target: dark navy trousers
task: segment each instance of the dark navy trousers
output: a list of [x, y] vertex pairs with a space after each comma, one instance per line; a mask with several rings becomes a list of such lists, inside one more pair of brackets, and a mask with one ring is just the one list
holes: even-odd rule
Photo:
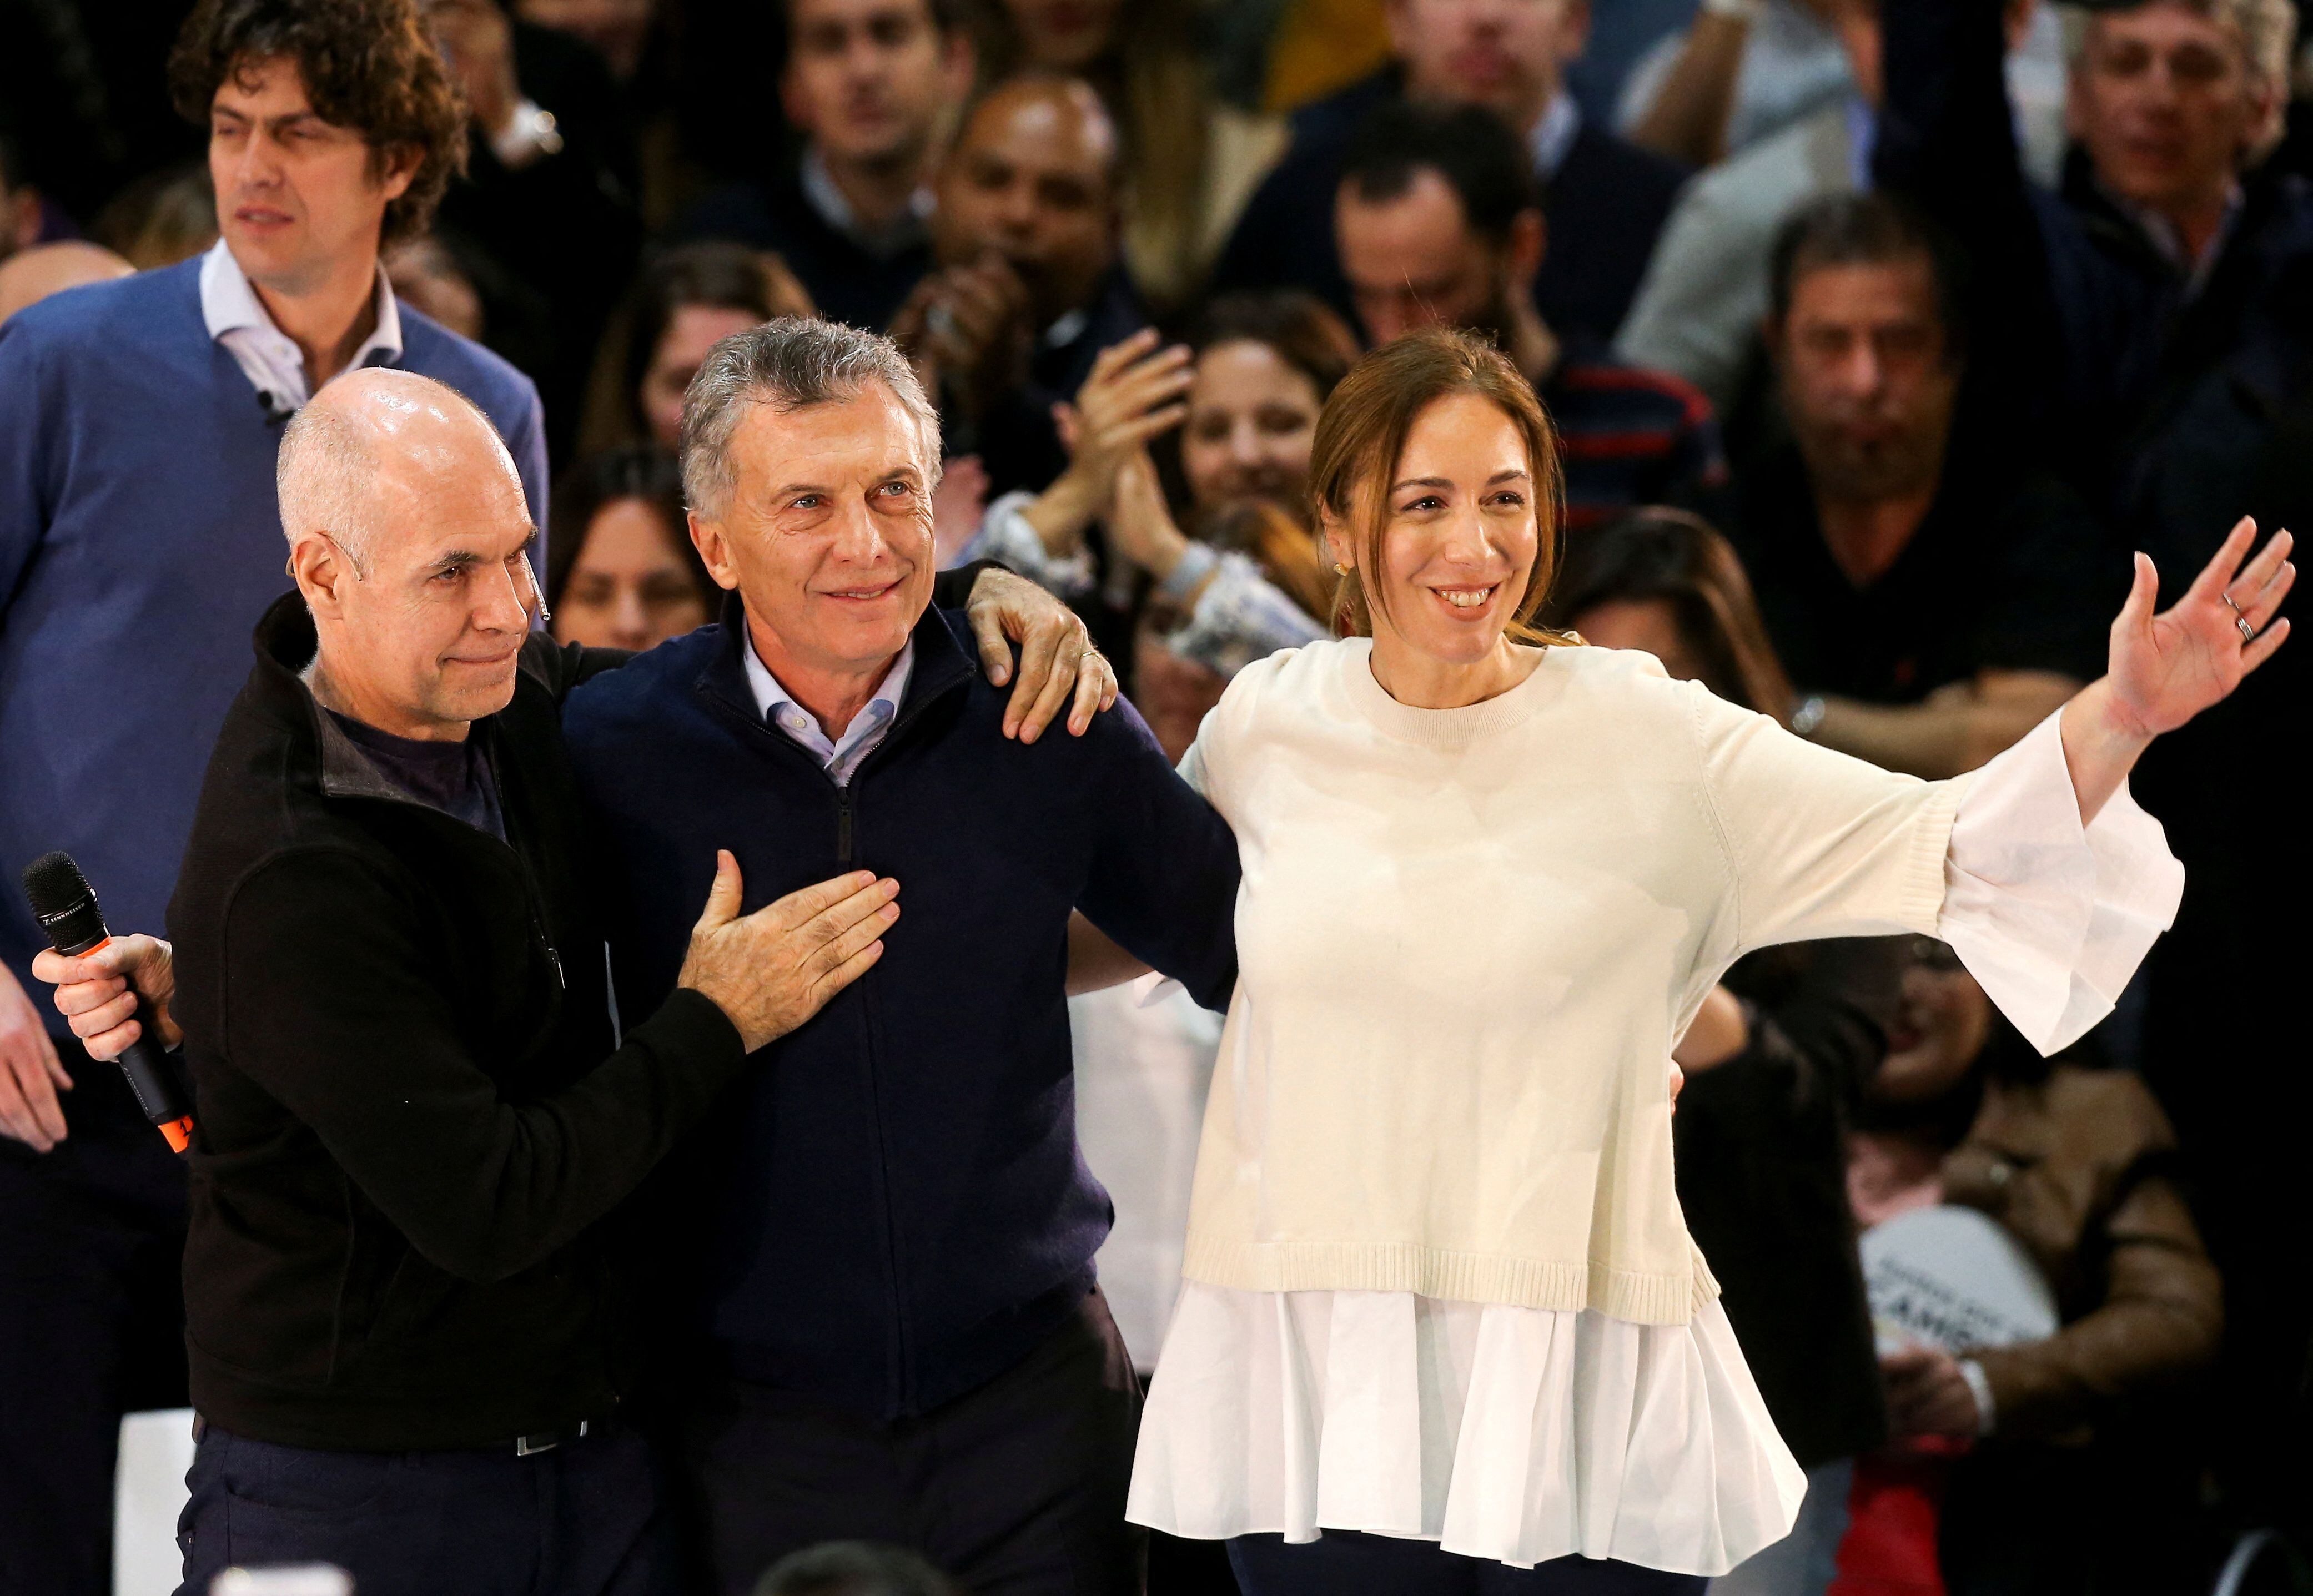
[[650, 1448], [640, 1435], [620, 1429], [563, 1442], [548, 1451], [518, 1457], [512, 1447], [391, 1454], [321, 1451], [252, 1441], [211, 1425], [201, 1437], [189, 1478], [190, 1499], [179, 1524], [185, 1577], [179, 1596], [200, 1596], [224, 1568], [328, 1562], [351, 1573], [359, 1596], [668, 1596], [679, 1588], [665, 1550]]
[[181, 1407], [187, 1398], [180, 1275], [188, 1188], [184, 1170], [156, 1132], [140, 1123], [109, 1125], [84, 1109], [110, 1089], [126, 1098], [110, 1067], [64, 1051], [78, 1087], [66, 1095], [71, 1136], [47, 1155], [0, 1139], [0, 1592], [59, 1596], [110, 1596], [115, 1453], [121, 1415], [130, 1409]]
[[918, 1551], [976, 1596], [1139, 1596], [1145, 1583], [1146, 1534], [1123, 1518], [1140, 1407], [1139, 1383], [1103, 1296], [1095, 1290], [1046, 1342], [1009, 1372], [918, 1418], [884, 1423], [797, 1396], [726, 1381], [696, 1394], [682, 1419], [682, 1473], [711, 1596], [748, 1596], [766, 1569], [789, 1553], [830, 1539], [879, 1541]]
[[1665, 1573], [1631, 1564], [1568, 1557], [1525, 1569], [1443, 1551], [1434, 1542], [1327, 1530], [1315, 1542], [1287, 1544], [1280, 1535], [1243, 1536], [1229, 1542], [1230, 1558], [1244, 1596], [1701, 1596], [1708, 1582], [1703, 1577]]

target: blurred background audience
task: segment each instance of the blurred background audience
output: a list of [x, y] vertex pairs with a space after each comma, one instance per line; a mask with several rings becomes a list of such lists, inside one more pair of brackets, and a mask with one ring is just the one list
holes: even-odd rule
[[[942, 560], [998, 557], [1078, 607], [1172, 755], [1247, 662], [1328, 633], [1337, 593], [1312, 536], [1305, 479], [1316, 413], [1360, 349], [1440, 321], [1493, 337], [1543, 395], [1566, 459], [1567, 569], [1550, 617], [1853, 755], [1930, 777], [1974, 769], [2097, 675], [2133, 548], [2152, 554], [2173, 596], [2239, 513], [2313, 524], [2313, 61], [2291, 0], [235, 0], [352, 33], [347, 59], [424, 52], [428, 197], [330, 256], [330, 313], [309, 328], [258, 259], [244, 167], [216, 161], [207, 100], [179, 117], [166, 68], [190, 0], [0, 0], [0, 373], [71, 337], [112, 342], [175, 408], [139, 446], [176, 479], [236, 461], [235, 493], [258, 493], [277, 421], [347, 361], [462, 362], [515, 431], [533, 497], [552, 467], [544, 576], [558, 638], [645, 649], [713, 618], [720, 601], [690, 542], [674, 458], [683, 388], [717, 339], [776, 315], [816, 313], [893, 332], [938, 396], [949, 457], [933, 508]], [[2112, 1019], [2062, 1060], [2033, 1059], [1933, 944], [1833, 943], [1746, 959], [1695, 1020], [1676, 1131], [1681, 1195], [1770, 1407], [1810, 1474], [1799, 1531], [1721, 1583], [1728, 1593], [2207, 1590], [2242, 1531], [2269, 1526], [2313, 1550], [2313, 1455], [2306, 1401], [2313, 1220], [2290, 1181], [2313, 1098], [2286, 992], [2306, 964], [2307, 842], [2291, 785], [2243, 750], [2306, 740], [2302, 648], [2145, 760], [2137, 786], [2191, 874], [2182, 915]], [[1118, 1206], [1103, 1277], [1136, 1362], [1152, 1364], [1177, 1290], [1186, 1188], [1220, 1020], [1153, 982], [1073, 1001], [1083, 1145]], [[94, 1157], [93, 1109], [59, 1109], [53, 1020], [0, 972], [0, 1237], [39, 1238], [65, 1156]], [[0, 515], [0, 706], [39, 662], [22, 638], [82, 634], [128, 590], [93, 542], [76, 566], [34, 552], [31, 487]], [[1922, 1214], [1984, 1222], [1955, 1301], [2023, 1278], [2046, 1317], [1977, 1339], [1925, 1337], [1888, 1293]], [[253, 548], [230, 592], [187, 577], [154, 601], [203, 606], [222, 643], [136, 655], [189, 704], [222, 704], [278, 557]], [[939, 1575], [857, 1547], [822, 1548], [772, 1573], [767, 1592], [936, 1592]], [[38, 1248], [0, 1241], [0, 1296], [117, 1336], [115, 1285], [32, 1285]], [[328, 136], [368, 139], [371, 183], [411, 156], [356, 101], [312, 107]], [[1159, 1542], [1152, 1590], [1229, 1589], [1210, 1549]], [[104, 320], [105, 296], [182, 280], [181, 328]], [[193, 305], [194, 272], [240, 250], [258, 312]], [[0, 800], [7, 870], [57, 840]], [[21, 420], [13, 478], [48, 469], [52, 420]], [[47, 358], [10, 418], [66, 414]], [[29, 1380], [22, 1339], [1, 1341], [0, 1418]], [[343, 174], [312, 189], [323, 223], [351, 204]], [[222, 454], [174, 422], [215, 411]], [[0, 1493], [28, 1469], [0, 1434]]]

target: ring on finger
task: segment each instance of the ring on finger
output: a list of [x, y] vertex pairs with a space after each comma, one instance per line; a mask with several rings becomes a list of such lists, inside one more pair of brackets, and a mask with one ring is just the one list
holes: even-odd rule
[[2239, 633], [2245, 645], [2253, 642], [2256, 635], [2256, 628], [2229, 592], [2221, 591], [2218, 597], [2235, 615], [2235, 627]]

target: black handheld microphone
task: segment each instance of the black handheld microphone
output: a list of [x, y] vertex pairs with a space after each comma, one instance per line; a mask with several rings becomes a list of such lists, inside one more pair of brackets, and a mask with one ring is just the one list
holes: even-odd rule
[[[22, 873], [22, 884], [31, 908], [58, 953], [77, 958], [97, 951], [110, 942], [94, 892], [70, 855], [58, 850], [36, 858]], [[144, 1113], [180, 1155], [189, 1151], [194, 1123], [189, 1109], [182, 1101], [163, 1048], [154, 1038], [148, 1022], [143, 1034], [116, 1060]]]

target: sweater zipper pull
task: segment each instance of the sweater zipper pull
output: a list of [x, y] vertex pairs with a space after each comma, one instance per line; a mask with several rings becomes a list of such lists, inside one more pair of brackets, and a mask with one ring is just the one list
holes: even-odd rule
[[558, 950], [550, 941], [545, 945], [554, 969], [558, 992], [567, 990], [567, 982]]

